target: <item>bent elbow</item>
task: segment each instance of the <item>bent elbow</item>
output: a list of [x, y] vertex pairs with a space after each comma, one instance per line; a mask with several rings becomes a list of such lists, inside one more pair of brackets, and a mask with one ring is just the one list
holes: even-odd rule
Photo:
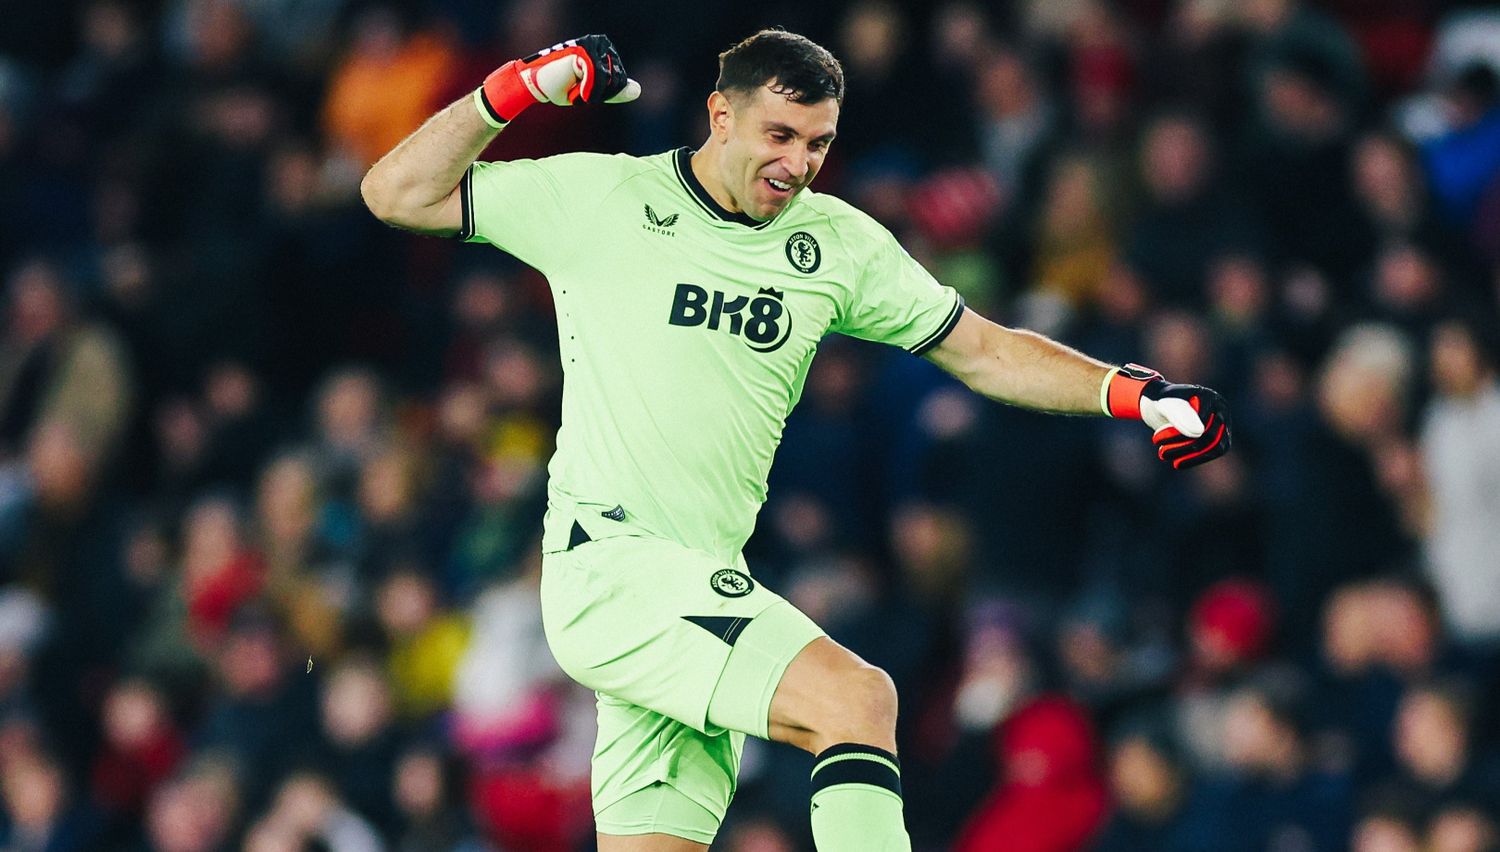
[[429, 189], [410, 183], [398, 173], [383, 169], [377, 164], [360, 181], [360, 195], [365, 206], [381, 222], [392, 227], [424, 234], [449, 235], [459, 232], [460, 227], [458, 206], [454, 197], [456, 189], [429, 201]]
[[378, 175], [376, 168], [372, 167], [366, 174], [361, 181], [359, 189], [362, 200], [369, 211], [379, 220], [388, 224], [395, 224], [394, 220], [397, 216], [397, 212], [390, 199], [391, 194]]

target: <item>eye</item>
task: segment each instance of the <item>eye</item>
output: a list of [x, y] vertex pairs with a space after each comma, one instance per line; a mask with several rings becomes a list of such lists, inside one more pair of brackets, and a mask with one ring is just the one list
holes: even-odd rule
[[773, 131], [770, 135], [774, 142], [783, 144], [790, 141], [790, 135], [784, 132]]

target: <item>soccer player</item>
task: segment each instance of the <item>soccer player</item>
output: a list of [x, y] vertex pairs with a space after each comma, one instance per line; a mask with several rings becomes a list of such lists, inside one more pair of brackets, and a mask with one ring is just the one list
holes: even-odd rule
[[929, 359], [986, 397], [1039, 410], [1146, 420], [1163, 461], [1182, 469], [1222, 455], [1231, 441], [1224, 407], [1213, 390], [1169, 383], [1142, 367], [1112, 368], [1029, 331], [1004, 328], [975, 314], [906, 254], [889, 232], [846, 202], [808, 190], [834, 140], [844, 89], [842, 69], [830, 52], [798, 34], [766, 29], [723, 52], [717, 86], [707, 99], [708, 141], [644, 158], [574, 153], [534, 161], [474, 162], [491, 140], [530, 106], [626, 102], [640, 94], [607, 37], [587, 36], [502, 65], [469, 97], [444, 108], [377, 163], [362, 183], [364, 199], [376, 217], [400, 228], [491, 244], [544, 272], [554, 295], [564, 380], [562, 422], [549, 472], [541, 594], [546, 639], [565, 672], [598, 694], [598, 738], [593, 758], [592, 793], [600, 850], [700, 850], [712, 841], [732, 796], [745, 735], [793, 744], [814, 754], [810, 824], [819, 850], [907, 850], [895, 738], [897, 697], [889, 676], [832, 641], [811, 620], [753, 578], [740, 553], [766, 494], [767, 476], [787, 415], [799, 398], [818, 341], [830, 331], [885, 342]]

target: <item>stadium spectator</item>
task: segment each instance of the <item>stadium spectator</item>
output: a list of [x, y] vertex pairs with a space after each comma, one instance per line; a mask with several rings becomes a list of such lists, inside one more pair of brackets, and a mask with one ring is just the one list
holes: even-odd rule
[[245, 362], [223, 361], [210, 367], [203, 380], [202, 409], [207, 433], [203, 477], [209, 482], [243, 491], [249, 487], [277, 439], [276, 423], [263, 378]]
[[1068, 24], [1065, 44], [1071, 115], [1078, 134], [1093, 158], [1101, 161], [1105, 179], [1113, 186], [1124, 176], [1129, 159], [1126, 142], [1133, 129], [1131, 114], [1137, 87], [1136, 50], [1127, 18], [1108, 3], [1089, 2], [1080, 4], [1078, 12]]
[[1427, 143], [1423, 151], [1424, 162], [1431, 177], [1434, 192], [1449, 219], [1463, 227], [1472, 227], [1483, 199], [1493, 196], [1495, 176], [1500, 175], [1500, 160], [1495, 153], [1500, 136], [1500, 81], [1495, 68], [1480, 62], [1465, 67], [1450, 83], [1445, 93], [1452, 120], [1448, 133]]
[[246, 611], [238, 613], [212, 658], [219, 690], [205, 710], [195, 739], [198, 748], [218, 749], [235, 767], [233, 784], [238, 798], [250, 813], [260, 808], [289, 771], [312, 752], [318, 728], [316, 697], [305, 678], [294, 678], [284, 639], [276, 622], [262, 612]]
[[1154, 294], [1165, 303], [1185, 307], [1202, 307], [1207, 294], [1202, 287], [1212, 262], [1225, 254], [1254, 252], [1261, 240], [1241, 201], [1227, 193], [1219, 171], [1221, 164], [1205, 127], [1190, 115], [1168, 113], [1150, 123], [1142, 133], [1139, 172], [1145, 195], [1125, 241], [1125, 251], [1133, 267], [1144, 276]]
[[314, 846], [338, 852], [382, 852], [385, 846], [375, 828], [359, 814], [350, 809], [340, 798], [337, 789], [330, 781], [317, 773], [304, 771], [291, 774], [280, 787], [269, 810], [249, 828], [245, 838], [245, 849], [251, 852], [277, 852]]
[[1117, 243], [1103, 191], [1102, 175], [1096, 165], [1081, 157], [1066, 157], [1055, 162], [1045, 189], [1035, 245], [1036, 256], [1030, 278], [1037, 293], [1057, 299], [1074, 311], [1085, 307], [1095, 299], [1094, 289], [1105, 276], [1117, 256]]
[[1187, 852], [1214, 847], [1215, 842], [1212, 825], [1206, 821], [1190, 822], [1185, 817], [1194, 809], [1188, 798], [1194, 789], [1188, 768], [1167, 737], [1150, 732], [1148, 727], [1129, 731], [1111, 744], [1109, 751], [1109, 775], [1114, 811], [1089, 848], [1099, 852]]
[[1023, 705], [999, 727], [995, 737], [995, 756], [1002, 768], [1003, 780], [980, 807], [959, 836], [954, 848], [963, 852], [975, 852], [1003, 847], [1023, 852], [1063, 852], [1080, 849], [1102, 823], [1107, 811], [1107, 795], [1092, 727], [1079, 707], [1063, 697], [1045, 694]]
[[1315, 762], [1308, 738], [1309, 691], [1305, 679], [1293, 669], [1267, 669], [1235, 693], [1226, 712], [1222, 731], [1228, 770], [1203, 777], [1193, 795], [1188, 821], [1216, 826], [1215, 848], [1234, 850], [1260, 850], [1274, 847], [1279, 842], [1293, 842], [1306, 849], [1338, 850], [1346, 847], [1353, 819], [1353, 791], [1347, 776], [1322, 770]]
[[431, 579], [415, 565], [396, 566], [378, 586], [374, 606], [388, 645], [387, 668], [397, 709], [402, 717], [417, 721], [429, 719], [451, 706], [457, 668], [468, 646], [471, 629], [465, 618], [445, 608]]
[[1253, 47], [1249, 67], [1252, 73], [1263, 73], [1280, 58], [1294, 53], [1316, 58], [1319, 64], [1327, 68], [1334, 91], [1340, 99], [1352, 104], [1363, 96], [1365, 86], [1363, 64], [1355, 44], [1346, 31], [1325, 13], [1300, 0], [1254, 0], [1236, 8], [1242, 23], [1250, 33]]
[[462, 790], [461, 769], [445, 752], [441, 743], [429, 745], [415, 745], [406, 749], [398, 760], [393, 777], [392, 799], [400, 816], [401, 828], [392, 847], [396, 852], [421, 852], [425, 850], [442, 849], [454, 852], [478, 852], [486, 848], [461, 800]]
[[230, 759], [224, 755], [210, 751], [197, 754], [178, 776], [158, 788], [149, 803], [146, 819], [147, 839], [139, 848], [166, 852], [212, 852], [229, 841], [240, 817], [242, 799], [236, 772]]
[[115, 685], [105, 699], [103, 711], [104, 745], [90, 772], [92, 802], [109, 822], [114, 842], [121, 844], [134, 839], [133, 831], [153, 793], [176, 772], [188, 748], [171, 716], [165, 695], [144, 680], [126, 680]]
[[731, 852], [791, 852], [795, 847], [792, 840], [776, 822], [767, 820], [757, 820], [738, 823], [728, 830], [725, 849]]
[[80, 801], [71, 789], [63, 766], [44, 750], [34, 747], [12, 749], [0, 759], [0, 796], [4, 803], [5, 825], [0, 830], [0, 840], [9, 848], [54, 852], [71, 852], [93, 848], [100, 834], [101, 820], [85, 801]]
[[53, 261], [38, 259], [23, 264], [6, 277], [6, 328], [0, 340], [0, 434], [0, 457], [17, 457], [43, 428], [65, 427], [93, 476], [110, 463], [130, 414], [133, 394], [132, 381], [121, 343], [113, 330], [79, 315], [73, 286], [65, 277], [62, 267]]
[[538, 579], [531, 571], [527, 576], [488, 590], [475, 602], [472, 639], [456, 673], [454, 703], [457, 740], [467, 749], [482, 753], [525, 754], [540, 742], [550, 741], [569, 720], [558, 701], [567, 697], [557, 690], [562, 674], [543, 643], [540, 606], [529, 597]]
[[315, 397], [316, 433], [310, 448], [312, 465], [319, 484], [331, 499], [346, 503], [354, 498], [359, 469], [364, 462], [379, 451], [389, 436], [390, 428], [386, 394], [377, 376], [371, 370], [350, 367], [337, 370], [324, 380]]
[[354, 23], [350, 49], [331, 76], [322, 118], [329, 138], [365, 167], [375, 161], [420, 124], [434, 110], [455, 59], [449, 47], [435, 34], [408, 30], [396, 5], [376, 5], [362, 12]]
[[4, 625], [0, 632], [0, 724], [28, 718], [37, 713], [31, 680], [35, 657], [53, 614], [39, 596], [27, 590], [11, 585], [0, 592], [0, 622]]
[[1420, 821], [1413, 809], [1395, 797], [1388, 795], [1375, 797], [1375, 802], [1364, 807], [1363, 812], [1352, 832], [1350, 848], [1352, 852], [1422, 852], [1423, 842]]
[[396, 817], [389, 780], [393, 775], [397, 758], [404, 743], [396, 724], [395, 709], [386, 676], [373, 658], [351, 655], [344, 658], [324, 680], [320, 698], [321, 734], [316, 764], [320, 765], [328, 783], [350, 809], [386, 833], [395, 829]]
[[906, 31], [910, 25], [899, 5], [881, 0], [856, 0], [850, 4], [841, 24], [838, 51], [844, 65], [848, 108], [840, 111], [840, 135], [851, 141], [847, 154], [851, 165], [858, 166], [865, 157], [908, 155], [918, 146], [918, 122], [907, 123], [905, 128], [879, 129], [888, 122], [881, 105], [891, 103], [908, 104], [919, 110], [925, 97], [923, 87], [916, 86], [912, 59], [905, 54], [911, 40]]
[[1274, 295], [1268, 269], [1256, 256], [1227, 253], [1212, 258], [1206, 272], [1207, 294], [1210, 319], [1217, 352], [1218, 383], [1238, 396], [1248, 396], [1252, 389], [1256, 360], [1261, 353], [1274, 346], [1279, 323], [1275, 314]]
[[1408, 143], [1388, 132], [1373, 132], [1366, 135], [1356, 144], [1353, 161], [1353, 185], [1363, 222], [1359, 239], [1366, 240], [1369, 252], [1378, 247], [1408, 245], [1413, 246], [1445, 270], [1454, 284], [1452, 297], [1469, 309], [1493, 311], [1495, 307], [1486, 304], [1483, 291], [1485, 274], [1477, 244], [1471, 244], [1443, 222], [1434, 204], [1417, 155]]
[[1354, 123], [1353, 107], [1338, 90], [1337, 71], [1316, 50], [1300, 48], [1273, 56], [1257, 87], [1262, 119], [1244, 142], [1249, 152], [1244, 162], [1246, 184], [1263, 220], [1270, 226], [1271, 243], [1286, 260], [1311, 264], [1345, 293], [1351, 288], [1361, 265], [1356, 247], [1338, 238], [1358, 212], [1347, 178], [1350, 136]]
[[976, 105], [979, 111], [979, 135], [982, 160], [999, 182], [1003, 192], [1010, 198], [1030, 199], [1035, 188], [1034, 183], [1046, 145], [1055, 129], [1056, 115], [1048, 94], [1039, 84], [1034, 70], [1017, 49], [999, 48], [982, 57], [977, 69]]
[[1470, 321], [1450, 320], [1439, 324], [1430, 338], [1428, 361], [1435, 393], [1426, 410], [1421, 437], [1422, 458], [1431, 497], [1426, 544], [1426, 567], [1457, 637], [1466, 642], [1490, 643], [1500, 637], [1499, 603], [1489, 597], [1500, 585], [1500, 540], [1493, 519], [1500, 515], [1495, 482], [1500, 481], [1500, 393], [1494, 354], [1487, 349], [1478, 327]]
[[1363, 325], [1346, 330], [1322, 366], [1315, 391], [1319, 418], [1295, 417], [1276, 440], [1299, 471], [1288, 472], [1290, 488], [1266, 507], [1269, 515], [1266, 564], [1269, 578], [1294, 635], [1310, 638], [1324, 599], [1335, 586], [1402, 566], [1413, 548], [1408, 535], [1402, 531], [1394, 501], [1377, 483], [1374, 453], [1403, 439], [1415, 363], [1412, 345], [1400, 332], [1385, 326]]
[[1398, 761], [1398, 770], [1393, 783], [1427, 820], [1433, 820], [1446, 810], [1461, 810], [1465, 806], [1491, 812], [1500, 800], [1500, 762], [1474, 735], [1472, 690], [1462, 680], [1439, 681], [1409, 689], [1401, 699], [1393, 731], [1394, 748]]
[[1223, 770], [1229, 765], [1228, 744], [1223, 735], [1227, 714], [1244, 680], [1263, 660], [1274, 639], [1274, 614], [1267, 590], [1253, 581], [1233, 578], [1214, 584], [1195, 601], [1187, 619], [1188, 656], [1173, 704], [1176, 741], [1182, 744], [1189, 767], [1196, 770]]
[[1495, 848], [1496, 843], [1500, 841], [1500, 828], [1497, 824], [1493, 808], [1470, 802], [1458, 802], [1440, 811], [1430, 822], [1426, 838], [1426, 847], [1434, 852], [1481, 852]]
[[256, 494], [256, 546], [264, 564], [263, 585], [265, 596], [287, 620], [288, 627], [299, 646], [307, 649], [310, 654], [322, 656], [341, 644], [342, 635], [340, 615], [352, 611], [358, 602], [358, 592], [350, 587], [349, 569], [338, 559], [347, 555], [347, 531], [339, 526], [340, 517], [326, 518], [339, 507], [326, 504], [320, 497], [313, 460], [308, 453], [290, 452], [278, 455], [264, 466]]
[[318, 523], [317, 513], [321, 505], [318, 495], [316, 473], [310, 458], [303, 454], [288, 453], [276, 456], [262, 467], [256, 494], [256, 531], [270, 574], [279, 581], [291, 580], [307, 574], [319, 560]]

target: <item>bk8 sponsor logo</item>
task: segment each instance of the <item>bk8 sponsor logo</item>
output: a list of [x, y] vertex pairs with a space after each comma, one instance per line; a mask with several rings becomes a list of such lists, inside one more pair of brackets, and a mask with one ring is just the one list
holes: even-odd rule
[[669, 318], [669, 324], [686, 327], [704, 326], [711, 331], [723, 330], [734, 336], [741, 337], [752, 351], [766, 353], [780, 348], [790, 336], [792, 319], [783, 302], [783, 293], [773, 288], [760, 288], [754, 296], [739, 295], [730, 297], [720, 290], [712, 290], [690, 283], [678, 283], [676, 288]]

